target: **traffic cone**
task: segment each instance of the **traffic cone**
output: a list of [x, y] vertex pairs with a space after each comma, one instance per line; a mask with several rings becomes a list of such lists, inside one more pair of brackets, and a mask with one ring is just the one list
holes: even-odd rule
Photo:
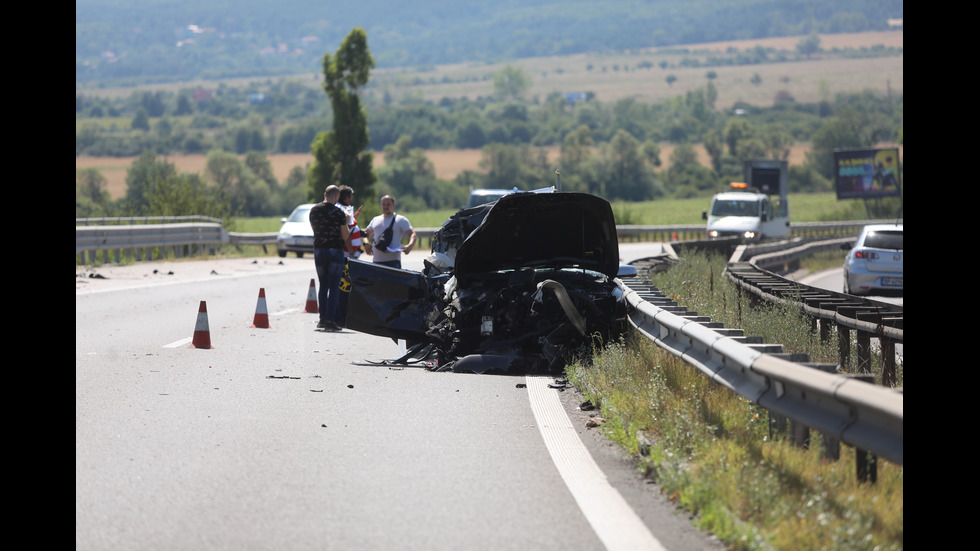
[[196, 348], [212, 349], [213, 347], [210, 342], [206, 302], [201, 300], [191, 347]]
[[315, 279], [311, 279], [307, 299], [305, 313], [318, 313], [317, 294], [315, 282]]
[[270, 328], [269, 324], [267, 308], [264, 288], [260, 288], [255, 316], [251, 327], [260, 328]]

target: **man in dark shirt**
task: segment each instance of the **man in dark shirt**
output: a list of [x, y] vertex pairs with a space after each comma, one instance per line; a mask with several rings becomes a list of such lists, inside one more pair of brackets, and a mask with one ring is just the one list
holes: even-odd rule
[[316, 270], [320, 285], [318, 296], [319, 306], [318, 310], [320, 318], [317, 328], [329, 331], [341, 331], [336, 319], [339, 299], [341, 275], [346, 261], [343, 250], [345, 245], [349, 245], [350, 238], [346, 213], [336, 205], [341, 189], [333, 184], [325, 189], [323, 202], [317, 204], [310, 211], [309, 220], [314, 233], [314, 257]]

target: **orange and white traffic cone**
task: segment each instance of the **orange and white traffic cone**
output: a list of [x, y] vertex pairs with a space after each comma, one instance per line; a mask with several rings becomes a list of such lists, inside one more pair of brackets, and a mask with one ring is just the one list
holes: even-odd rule
[[264, 288], [260, 288], [255, 316], [251, 327], [260, 328], [270, 328], [269, 322]]
[[206, 302], [201, 300], [191, 347], [196, 348], [212, 349], [213, 347], [210, 342], [209, 329], [207, 314]]
[[317, 294], [315, 282], [315, 279], [311, 279], [306, 304], [305, 313], [318, 313]]

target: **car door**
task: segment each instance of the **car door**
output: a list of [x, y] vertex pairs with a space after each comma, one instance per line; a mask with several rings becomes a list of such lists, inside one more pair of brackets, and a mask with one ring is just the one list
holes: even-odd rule
[[431, 307], [427, 295], [428, 283], [422, 273], [398, 269], [349, 258], [348, 263], [351, 286], [346, 319], [346, 327], [353, 330], [375, 335], [416, 342], [425, 340], [426, 307]]

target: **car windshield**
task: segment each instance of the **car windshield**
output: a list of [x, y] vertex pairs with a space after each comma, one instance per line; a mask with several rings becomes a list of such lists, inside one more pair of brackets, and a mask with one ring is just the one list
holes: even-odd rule
[[903, 231], [872, 231], [865, 237], [864, 244], [865, 247], [882, 249], [897, 250], [903, 250]]
[[296, 209], [291, 215], [288, 220], [288, 222], [308, 222], [309, 218], [310, 208], [303, 208], [299, 209]]
[[758, 203], [756, 200], [716, 200], [712, 207], [712, 216], [756, 216], [759, 214]]

